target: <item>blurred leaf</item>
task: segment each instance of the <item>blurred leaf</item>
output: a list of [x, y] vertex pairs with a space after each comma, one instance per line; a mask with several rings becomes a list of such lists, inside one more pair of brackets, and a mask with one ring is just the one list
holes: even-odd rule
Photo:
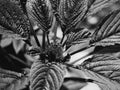
[[0, 46], [4, 48], [5, 47], [9, 46], [12, 42], [12, 38], [5, 38], [0, 41]]
[[41, 29], [46, 31], [47, 30], [52, 26], [53, 18], [53, 16], [50, 10], [51, 9], [49, 0], [28, 0], [27, 3], [26, 7], [27, 7], [28, 16], [32, 19], [38, 23], [36, 24], [39, 24]]
[[30, 25], [27, 17], [24, 13], [21, 8], [18, 0], [0, 0], [0, 34], [13, 35], [15, 39], [15, 37], [19, 38], [17, 37], [24, 39], [28, 38], [30, 33]]
[[89, 78], [94, 80], [94, 83], [98, 84], [102, 90], [119, 90], [120, 86], [120, 76], [119, 78], [120, 72], [120, 61], [119, 59], [108, 54], [95, 54], [92, 59], [88, 60], [90, 61], [86, 61], [82, 64], [83, 68], [82, 69], [83, 71]]
[[112, 12], [112, 13], [105, 17], [101, 23], [98, 27], [97, 30], [96, 29], [92, 36], [90, 43], [90, 44], [94, 44], [98, 43], [102, 40], [108, 38], [113, 35], [115, 35], [120, 32], [120, 26], [119, 28], [120, 23], [120, 19], [119, 21], [120, 15], [120, 11], [119, 10]]
[[3, 69], [0, 68], [0, 90], [19, 90], [25, 88], [25, 87], [28, 83], [28, 79], [27, 81], [28, 78], [22, 74], [20, 73], [15, 72]]
[[19, 53], [20, 50], [23, 49], [23, 48], [25, 44], [26, 43], [21, 40], [13, 40], [13, 47], [16, 53]]
[[[95, 14], [99, 12], [100, 12], [106, 8], [109, 8], [119, 1], [120, 0], [91, 0], [93, 3], [91, 6], [89, 10], [88, 16], [89, 15]], [[95, 2], [93, 2], [93, 1], [94, 1]]]
[[43, 63], [40, 61], [35, 61], [32, 66], [30, 74], [30, 82], [31, 82], [30, 86], [30, 90], [38, 90], [38, 89], [42, 90], [46, 89], [51, 90], [59, 90], [63, 82], [64, 78], [65, 70], [64, 66], [58, 63]]

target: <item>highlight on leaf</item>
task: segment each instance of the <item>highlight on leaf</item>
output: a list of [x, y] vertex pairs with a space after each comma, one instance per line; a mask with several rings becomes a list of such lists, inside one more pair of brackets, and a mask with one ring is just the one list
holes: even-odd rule
[[37, 61], [33, 63], [30, 73], [30, 90], [39, 90], [37, 89], [42, 90], [59, 90], [62, 84], [64, 79], [65, 69], [63, 65], [59, 63], [48, 63], [50, 62], [46, 63], [42, 63], [41, 61]]
[[83, 71], [89, 78], [94, 80], [94, 83], [98, 84], [102, 90], [119, 90], [120, 86], [120, 76], [119, 78], [120, 72], [120, 60], [117, 58], [108, 54], [96, 54], [89, 60], [91, 61], [86, 61], [82, 64], [83, 68], [82, 71], [83, 69]]
[[5, 34], [9, 35], [13, 35], [14, 39], [15, 37], [18, 38], [23, 39], [27, 39], [29, 37], [30, 33], [30, 26], [29, 21], [27, 17], [22, 10], [22, 8], [20, 6], [17, 1], [7, 0], [0, 0], [0, 34], [4, 34], [5, 36]]
[[52, 25], [53, 20], [53, 16], [51, 10], [51, 8], [49, 0], [28, 0], [26, 6], [27, 8], [28, 16], [36, 22], [37, 22], [37, 23], [40, 27], [42, 30], [47, 31], [49, 30], [47, 29], [50, 29]]
[[105, 17], [101, 23], [95, 31], [91, 37], [92, 37], [90, 41], [90, 44], [96, 44], [98, 42], [99, 44], [100, 41], [110, 37], [110, 36], [118, 34], [120, 31], [120, 10], [117, 10], [113, 12]]
[[0, 68], [0, 90], [18, 90], [22, 89], [26, 87], [27, 84], [28, 86], [28, 77], [20, 73], [15, 72], [7, 70]]

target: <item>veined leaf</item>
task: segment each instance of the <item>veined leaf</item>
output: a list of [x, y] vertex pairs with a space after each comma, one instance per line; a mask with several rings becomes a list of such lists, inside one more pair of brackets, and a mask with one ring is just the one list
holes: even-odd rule
[[120, 0], [94, 0], [94, 3], [93, 0], [91, 0], [93, 3], [90, 8], [89, 11], [88, 15], [96, 14], [97, 13], [105, 9], [106, 8], [110, 7], [116, 3], [116, 2]]
[[89, 61], [87, 61], [82, 64], [83, 68], [82, 71], [83, 69], [83, 71], [89, 78], [94, 80], [96, 84], [98, 84], [102, 90], [119, 90], [120, 88], [120, 76], [119, 78], [120, 74], [120, 60], [117, 58], [110, 55], [104, 54], [95, 54], [91, 60]]
[[86, 0], [60, 0], [59, 10], [58, 15], [59, 13], [59, 20], [61, 24], [62, 29], [64, 34], [68, 33], [75, 28], [76, 24], [78, 24], [79, 21], [79, 24], [85, 15], [87, 11], [88, 7], [88, 1]]
[[40, 26], [41, 29], [44, 30], [44, 31], [49, 29], [52, 25], [53, 20], [53, 16], [51, 12], [51, 9], [49, 0], [28, 0], [27, 3], [26, 8], [27, 6], [27, 11], [30, 18], [34, 19], [36, 22], [37, 20], [37, 22]]
[[66, 46], [69, 46], [82, 43], [86, 41], [86, 39], [88, 39], [89, 38], [91, 34], [88, 30], [84, 29], [82, 30], [81, 30], [76, 33], [77, 32], [72, 32], [68, 34], [67, 35]]
[[25, 87], [28, 83], [28, 77], [27, 77], [20, 73], [15, 72], [3, 69], [0, 68], [0, 90], [19, 90], [25, 88]]
[[97, 29], [97, 31], [96, 29], [92, 36], [90, 43], [90, 44], [94, 44], [102, 40], [107, 38], [120, 32], [120, 10], [119, 10], [112, 12], [112, 13], [105, 17]]
[[108, 38], [104, 39], [98, 43], [96, 43], [96, 46], [108, 46], [118, 44], [120, 44], [120, 33], [117, 34], [112, 36], [111, 36]]
[[28, 38], [30, 33], [30, 25], [27, 17], [22, 10], [20, 6], [19, 4], [18, 6], [18, 1], [16, 0], [0, 0], [0, 34], [5, 34], [9, 35], [14, 34], [18, 34], [15, 36], [20, 37], [22, 37], [24, 39]]
[[31, 84], [30, 86], [30, 90], [39, 90], [37, 89], [42, 90], [59, 90], [63, 82], [64, 78], [65, 70], [64, 66], [58, 63], [42, 63], [41, 61], [37, 61], [35, 62], [34, 62], [32, 66], [31, 71], [30, 78], [31, 76], [30, 80]]

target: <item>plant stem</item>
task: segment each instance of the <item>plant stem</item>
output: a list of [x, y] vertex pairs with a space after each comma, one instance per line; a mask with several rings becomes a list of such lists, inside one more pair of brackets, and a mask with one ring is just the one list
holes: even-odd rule
[[45, 44], [46, 40], [45, 42], [46, 35], [46, 32], [44, 30], [43, 32], [42, 43], [42, 47], [44, 51], [45, 49]]
[[65, 35], [66, 34], [63, 34], [63, 36], [60, 42], [62, 45]]

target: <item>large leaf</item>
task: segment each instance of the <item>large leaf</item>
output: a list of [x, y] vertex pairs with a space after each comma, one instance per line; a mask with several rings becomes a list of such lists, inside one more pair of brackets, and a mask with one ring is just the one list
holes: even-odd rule
[[17, 37], [15, 36], [20, 37], [21, 37], [25, 39], [29, 37], [30, 31], [30, 25], [27, 17], [22, 10], [20, 6], [21, 5], [19, 5], [17, 0], [0, 0], [0, 34], [6, 34], [8, 35], [15, 34], [12, 36]]
[[98, 84], [102, 90], [119, 90], [120, 88], [120, 60], [117, 58], [107, 54], [95, 54], [91, 60], [89, 61], [87, 61], [82, 64], [83, 68], [82, 71], [83, 69], [83, 71], [89, 78], [94, 80], [96, 84]]
[[25, 87], [28, 83], [28, 79], [26, 75], [25, 77], [23, 74], [11, 71], [3, 69], [0, 68], [0, 90], [19, 90], [25, 88]]
[[[118, 0], [91, 0], [89, 1], [94, 3], [91, 5], [91, 6], [89, 10], [88, 16], [89, 15], [95, 14], [107, 8], [109, 8], [115, 4], [116, 3], [120, 1]], [[117, 9], [119, 8], [114, 8], [114, 10]], [[95, 2], [93, 2], [93, 1], [94, 1]]]
[[96, 46], [109, 46], [117, 44], [120, 44], [120, 33], [116, 33], [118, 34], [113, 35], [108, 38], [104, 39], [98, 43], [96, 43]]
[[38, 21], [36, 22], [41, 26], [39, 27], [43, 30], [47, 30], [52, 26], [53, 16], [51, 12], [51, 9], [49, 0], [28, 0], [27, 3], [26, 8], [27, 6], [27, 11], [30, 18], [36, 20], [34, 21]]
[[59, 19], [62, 29], [64, 33], [65, 34], [69, 32], [74, 29], [77, 24], [81, 22], [87, 11], [88, 7], [88, 1], [86, 0], [60, 0], [59, 10], [58, 15], [59, 13]]
[[64, 79], [65, 69], [61, 64], [57, 63], [42, 63], [41, 61], [37, 61], [35, 62], [34, 62], [31, 69], [30, 80], [31, 84], [30, 86], [30, 90], [59, 90], [62, 84]]
[[94, 44], [102, 40], [107, 38], [120, 32], [120, 10], [119, 10], [112, 12], [112, 13], [105, 17], [101, 23], [98, 27], [97, 30], [96, 29], [92, 36], [92, 38], [90, 42], [90, 44]]

